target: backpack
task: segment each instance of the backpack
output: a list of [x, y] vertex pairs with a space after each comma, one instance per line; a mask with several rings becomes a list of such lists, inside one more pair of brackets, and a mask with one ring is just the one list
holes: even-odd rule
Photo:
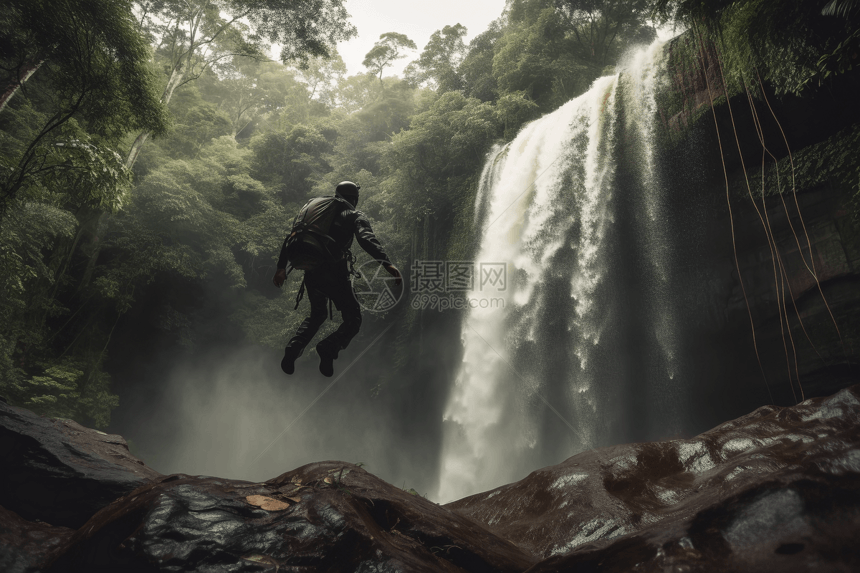
[[345, 208], [339, 197], [331, 196], [314, 198], [305, 205], [294, 219], [292, 229], [286, 240], [288, 262], [293, 269], [308, 270], [316, 269], [325, 264], [337, 261], [344, 257], [344, 253], [336, 244], [334, 239], [329, 235], [332, 224], [336, 215]]

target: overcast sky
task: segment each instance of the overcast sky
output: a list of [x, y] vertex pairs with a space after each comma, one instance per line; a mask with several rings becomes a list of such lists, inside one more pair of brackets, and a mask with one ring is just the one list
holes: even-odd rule
[[348, 76], [365, 71], [361, 63], [365, 55], [384, 32], [396, 32], [405, 34], [416, 43], [418, 50], [395, 64], [386, 74], [400, 74], [405, 66], [419, 55], [434, 31], [442, 29], [446, 25], [463, 24], [468, 30], [466, 43], [475, 36], [486, 30], [490, 22], [501, 15], [505, 5], [505, 0], [437, 0], [420, 2], [397, 0], [348, 0], [345, 5], [351, 16], [351, 22], [358, 28], [358, 37], [338, 45], [339, 51], [348, 69]]

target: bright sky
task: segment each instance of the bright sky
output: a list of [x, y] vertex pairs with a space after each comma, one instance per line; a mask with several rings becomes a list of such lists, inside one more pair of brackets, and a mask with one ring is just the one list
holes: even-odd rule
[[427, 43], [432, 33], [448, 25], [461, 24], [469, 30], [465, 39], [467, 44], [475, 36], [485, 31], [492, 20], [500, 17], [505, 6], [505, 0], [435, 0], [429, 1], [403, 0], [347, 0], [346, 7], [351, 16], [350, 20], [358, 28], [358, 38], [338, 44], [338, 49], [348, 69], [348, 76], [366, 71], [361, 62], [381, 34], [388, 32], [403, 33], [416, 43], [417, 51], [396, 62], [392, 68], [386, 69], [385, 74], [401, 74], [404, 67], [411, 61], [416, 59]]

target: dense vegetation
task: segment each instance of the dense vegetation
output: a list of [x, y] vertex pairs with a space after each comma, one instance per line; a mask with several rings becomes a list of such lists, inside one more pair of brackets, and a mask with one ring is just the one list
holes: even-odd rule
[[[114, 332], [123, 316], [146, 304], [146, 319], [171, 345], [193, 353], [217, 336], [280, 348], [303, 315], [291, 312], [298, 281], [291, 281], [282, 293], [269, 283], [287, 222], [308, 197], [330, 193], [337, 181], [351, 179], [362, 184], [361, 204], [393, 258], [406, 271], [412, 259], [471, 256], [471, 209], [480, 169], [491, 144], [512, 138], [524, 123], [580, 94], [631, 46], [654, 39], [652, 15], [702, 17], [691, 0], [510, 0], [504, 13], [466, 46], [466, 29], [455, 22], [436, 32], [422, 50], [397, 30], [383, 35], [364, 60], [368, 72], [347, 77], [334, 43], [352, 35], [342, 0], [51, 0], [13, 0], [0, 8], [3, 95], [0, 117], [0, 394], [13, 402], [53, 416], [67, 417], [104, 428], [118, 400], [107, 364]], [[806, 67], [772, 72], [793, 86], [845, 70], [856, 11], [842, 9], [838, 25], [844, 44], [827, 41], [815, 47]], [[404, 304], [397, 308], [399, 368], [410, 367], [408, 349], [417, 329], [416, 312]], [[403, 78], [385, 74], [399, 58], [412, 58]], [[726, 6], [771, 4], [751, 0], [721, 5], [707, 16], [715, 23]], [[280, 63], [266, 58], [271, 42], [283, 46]], [[771, 53], [748, 41], [749, 54]]]

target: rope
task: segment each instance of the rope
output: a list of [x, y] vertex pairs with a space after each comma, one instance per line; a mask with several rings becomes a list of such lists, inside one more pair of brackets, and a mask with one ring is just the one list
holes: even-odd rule
[[[775, 290], [777, 297], [778, 314], [789, 382], [795, 402], [798, 402], [792, 380], [791, 359], [786, 341], [786, 331], [791, 342], [792, 352], [797, 366], [797, 355], [791, 331], [785, 298], [785, 283], [788, 275], [782, 263], [780, 252], [769, 219], [769, 215], [766, 203], [765, 186], [765, 176], [766, 156], [770, 153], [765, 143], [763, 127], [758, 119], [751, 93], [744, 82], [744, 87], [751, 113], [756, 134], [762, 147], [761, 186], [762, 212], [764, 212], [765, 230], [771, 249], [772, 261], [774, 270]], [[800, 379], [799, 368], [796, 367], [798, 385], [801, 389], [801, 395], [803, 395]], [[749, 193], [752, 200], [751, 189], [748, 184]]]
[[772, 402], [774, 401], [758, 350], [753, 319], [740, 270], [737, 254], [736, 239], [733, 221], [733, 215], [731, 207], [729, 183], [716, 113], [713, 104], [714, 100], [705, 64], [705, 54], [704, 45], [701, 34], [696, 24], [694, 24], [694, 29], [699, 39], [699, 50], [706, 83], [713, 115], [724, 176], [726, 184], [726, 196], [730, 219], [730, 224], [732, 239], [734, 259], [739, 281], [749, 315], [754, 350], [761, 373], [765, 382], [768, 393]]
[[[806, 238], [809, 251], [812, 268], [810, 268], [802, 254], [802, 249], [796, 234], [798, 250], [807, 269], [814, 278], [823, 302], [829, 314], [838, 336], [844, 353], [847, 359], [849, 355], [837, 323], [824, 294], [816, 272], [809, 234], [804, 222], [797, 197], [795, 174], [795, 170], [793, 158], [787, 138], [781, 125], [767, 98], [760, 76], [756, 70], [763, 97], [771, 113], [779, 128], [784, 140], [790, 161], [792, 176], [792, 190], [798, 215]], [[789, 223], [791, 224], [791, 220], [783, 198], [783, 203]]]

